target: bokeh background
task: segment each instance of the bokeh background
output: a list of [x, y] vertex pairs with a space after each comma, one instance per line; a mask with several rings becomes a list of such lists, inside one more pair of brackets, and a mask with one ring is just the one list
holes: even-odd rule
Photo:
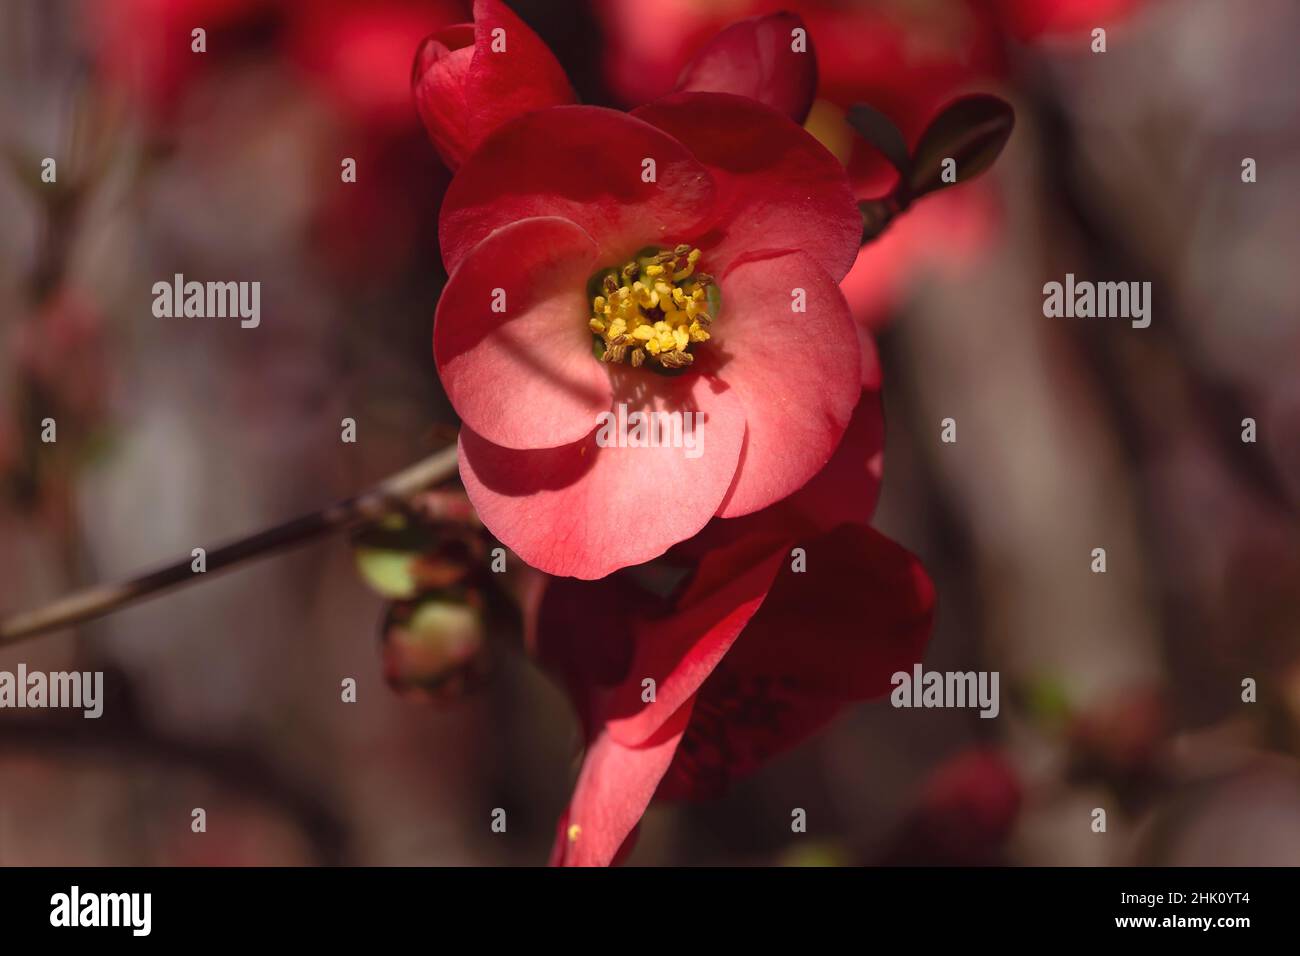
[[[878, 336], [884, 362], [888, 447], [878, 526], [924, 558], [941, 595], [928, 669], [1000, 671], [1001, 716], [865, 704], [712, 804], [652, 807], [632, 862], [647, 864], [785, 863], [1284, 864], [1300, 863], [1300, 378], [1300, 113], [1294, 45], [1300, 9], [1292, 0], [889, 0], [799, 3], [822, 61], [823, 95], [809, 126], [851, 164], [864, 197], [879, 173], [841, 122], [847, 102], [872, 102], [913, 136], [933, 106], [964, 90], [995, 92], [1015, 104], [1018, 128], [986, 177], [922, 202], [865, 252], [845, 291]], [[79, 585], [126, 576], [344, 497], [448, 442], [456, 426], [430, 357], [432, 313], [442, 280], [434, 224], [447, 178], [409, 102], [409, 65], [419, 38], [467, 13], [457, 0], [98, 0], [5, 0], [0, 23], [0, 616], [39, 605]], [[0, 668], [106, 670], [110, 697], [101, 721], [0, 711], [0, 864], [541, 864], [575, 775], [579, 732], [563, 696], [508, 640], [494, 646], [482, 686], [430, 702], [393, 693], [381, 667], [381, 601], [362, 584], [342, 535], [253, 564], [76, 629], [0, 650]], [[626, 106], [671, 85], [679, 60], [720, 24], [773, 6], [759, 2], [518, 0], [511, 5], [555, 48], [584, 102]], [[1094, 280], [1151, 281], [1153, 324], [1042, 317], [1042, 285], [1069, 272]], [[153, 317], [151, 285], [178, 272], [191, 279], [261, 280], [263, 323]], [[808, 809], [809, 833], [789, 832], [793, 806]], [[58, 444], [41, 445], [39, 422], [57, 418]], [[191, 808], [207, 809], [208, 833], [190, 833]], [[341, 418], [358, 421], [358, 443], [339, 442]], [[207, 53], [190, 53], [190, 29], [207, 29]], [[358, 703], [340, 703], [341, 678], [357, 680]], [[494, 807], [508, 809], [508, 834], [490, 832]], [[57, 184], [40, 182], [42, 158], [57, 159]], [[957, 419], [958, 442], [938, 441], [944, 417]], [[342, 158], [357, 159], [358, 182], [340, 182]], [[1092, 808], [1107, 808], [1107, 833], [1092, 832]], [[1258, 182], [1241, 182], [1243, 158], [1257, 160]], [[1090, 571], [1095, 547], [1107, 549], [1107, 573]], [[1107, 29], [1106, 53], [1090, 51], [1095, 26]], [[1258, 682], [1258, 702], [1242, 702], [1242, 679]], [[1241, 441], [1245, 417], [1257, 420], [1258, 441]]]

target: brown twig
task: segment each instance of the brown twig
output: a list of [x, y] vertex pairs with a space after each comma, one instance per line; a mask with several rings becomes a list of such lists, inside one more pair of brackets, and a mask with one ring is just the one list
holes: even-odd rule
[[90, 620], [163, 592], [204, 578], [209, 574], [304, 543], [308, 540], [376, 519], [393, 510], [396, 505], [452, 477], [456, 470], [457, 451], [452, 445], [395, 474], [361, 494], [237, 540], [206, 551], [206, 573], [194, 572], [191, 557], [122, 582], [96, 585], [61, 598], [44, 607], [0, 621], [0, 646]]

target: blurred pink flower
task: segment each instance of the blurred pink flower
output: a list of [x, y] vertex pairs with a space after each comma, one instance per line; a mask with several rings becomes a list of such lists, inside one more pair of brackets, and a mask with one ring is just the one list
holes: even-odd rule
[[887, 864], [920, 865], [989, 865], [999, 862], [1001, 849], [1012, 830], [1019, 814], [1023, 796], [1019, 775], [1003, 753], [994, 748], [980, 746], [961, 752], [933, 770], [921, 789], [916, 806], [909, 814], [895, 839], [879, 862]]
[[[439, 28], [468, 18], [468, 0], [119, 0], [111, 4], [88, 4], [86, 39], [105, 78], [134, 97], [154, 124], [168, 122], [200, 76], [245, 58], [267, 57], [287, 63], [303, 82], [317, 90], [347, 119], [378, 128], [409, 127], [415, 123], [409, 92], [411, 62], [421, 39]], [[206, 30], [206, 52], [193, 52], [191, 34], [197, 27]]]
[[102, 312], [88, 297], [74, 290], [64, 289], [44, 303], [29, 322], [20, 325], [14, 344], [15, 366], [47, 400], [51, 411], [72, 416], [83, 426], [94, 426], [103, 415], [112, 382], [111, 368], [108, 360], [105, 321]]
[[341, 112], [369, 126], [408, 127], [416, 121], [411, 102], [411, 64], [423, 38], [450, 24], [468, 19], [468, 3], [464, 0], [298, 0], [289, 4], [287, 48], [288, 57]]

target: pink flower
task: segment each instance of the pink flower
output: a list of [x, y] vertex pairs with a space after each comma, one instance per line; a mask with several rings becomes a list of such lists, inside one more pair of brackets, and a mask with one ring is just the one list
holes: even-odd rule
[[948, 759], [932, 771], [918, 795], [917, 803], [877, 862], [888, 865], [991, 865], [999, 862], [1002, 848], [1018, 817], [1023, 800], [1023, 785], [1015, 768], [1001, 751], [993, 747], [977, 746], [964, 751]]
[[[793, 495], [746, 517], [712, 520], [699, 534], [672, 549], [663, 560], [592, 583], [552, 578], [535, 610], [531, 647], [569, 692], [585, 732], [587, 750], [570, 806], [561, 821], [552, 860], [568, 866], [617, 863], [629, 850], [638, 820], [652, 798], [707, 798], [813, 734], [848, 705], [884, 694], [892, 673], [920, 661], [930, 630], [935, 592], [920, 563], [900, 547], [867, 527], [879, 492], [883, 447], [879, 365], [869, 339], [864, 339], [862, 389], [849, 426], [829, 463]], [[640, 584], [684, 565], [688, 582], [665, 600]], [[792, 549], [802, 547], [806, 568], [796, 571]], [[653, 701], [646, 701], [646, 679], [654, 681]]]
[[[564, 865], [607, 865], [619, 859], [651, 798], [714, 798], [731, 782], [813, 734], [849, 704], [885, 695], [893, 673], [920, 661], [931, 627], [935, 591], [919, 562], [900, 547], [866, 526], [843, 525], [821, 536], [803, 537], [743, 534], [708, 552], [679, 596], [660, 602], [623, 574], [595, 583], [554, 580], [543, 597], [538, 622], [538, 649], [543, 662], [559, 673], [577, 708], [589, 742], [571, 802], [560, 823], [552, 862]], [[795, 570], [790, 559], [794, 542], [805, 548], [809, 570]]]
[[291, 0], [286, 9], [288, 28], [285, 47], [289, 60], [344, 114], [380, 133], [414, 125], [410, 100], [410, 58], [424, 36], [464, 17], [467, 0]]
[[[842, 168], [824, 148], [789, 119], [750, 99], [719, 93], [679, 93], [628, 114], [590, 107], [556, 107], [518, 118], [489, 137], [461, 168], [445, 197], [440, 226], [443, 256], [451, 275], [435, 317], [435, 354], [443, 384], [461, 419], [461, 474], [471, 499], [488, 528], [531, 565], [554, 574], [593, 578], [648, 560], [699, 531], [713, 516], [734, 517], [758, 511], [796, 491], [825, 465], [845, 431], [862, 388], [858, 336], [837, 284], [856, 257], [862, 223]], [[696, 415], [703, 443], [696, 457], [677, 447], [620, 447], [600, 441], [602, 414], [673, 413]]]
[[[99, 69], [108, 81], [127, 91], [155, 124], [169, 121], [197, 82], [252, 56], [278, 59], [290, 65], [293, 73], [319, 91], [341, 113], [373, 129], [387, 133], [415, 123], [409, 99], [411, 55], [423, 36], [466, 17], [469, 0], [117, 0], [87, 5], [86, 35]], [[192, 30], [205, 31], [205, 52], [194, 52]]]

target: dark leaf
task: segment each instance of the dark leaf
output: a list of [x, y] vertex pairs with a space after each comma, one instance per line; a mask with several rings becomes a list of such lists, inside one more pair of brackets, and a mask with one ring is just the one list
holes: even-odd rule
[[995, 96], [984, 94], [975, 94], [957, 99], [944, 108], [923, 133], [912, 156], [912, 170], [909, 180], [913, 193], [918, 196], [953, 184], [942, 179], [944, 159], [953, 159], [956, 163], [956, 182], [969, 181], [992, 165], [1008, 140], [1014, 125], [1014, 112], [1009, 103]]

